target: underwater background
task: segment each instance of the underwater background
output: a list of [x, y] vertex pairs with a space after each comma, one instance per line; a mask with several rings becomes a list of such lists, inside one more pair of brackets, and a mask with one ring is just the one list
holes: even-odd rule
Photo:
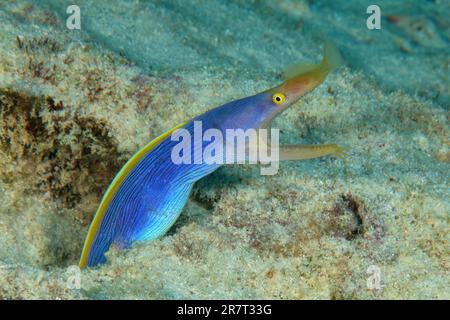
[[[0, 0], [0, 299], [230, 299], [449, 299], [450, 138], [449, 121], [450, 91], [450, 1], [263, 0], [65, 1]], [[281, 130], [281, 143], [338, 143], [352, 148], [344, 161], [331, 157], [311, 160], [282, 162], [277, 176], [261, 176], [257, 165], [225, 166], [197, 183], [183, 213], [167, 235], [158, 240], [134, 245], [129, 251], [110, 250], [107, 264], [77, 272], [76, 267], [88, 228], [102, 196], [118, 169], [138, 150], [166, 130], [216, 106], [260, 92], [280, 83], [282, 70], [291, 63], [321, 61], [323, 41], [331, 39], [341, 52], [346, 65], [329, 75], [325, 82], [278, 118], [273, 125]], [[67, 6], [74, 4], [81, 8], [81, 30], [69, 30], [66, 26]], [[373, 3], [381, 7], [381, 29], [368, 30], [366, 8]]]

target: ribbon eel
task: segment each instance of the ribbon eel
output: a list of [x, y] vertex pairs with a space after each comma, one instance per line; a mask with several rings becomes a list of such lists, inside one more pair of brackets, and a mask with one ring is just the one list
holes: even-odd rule
[[[182, 128], [194, 134], [194, 121], [201, 121], [203, 130], [215, 129], [224, 133], [228, 129], [252, 129], [267, 128], [274, 118], [324, 81], [327, 75], [340, 64], [341, 59], [337, 50], [331, 44], [325, 44], [323, 60], [317, 65], [297, 65], [290, 68], [285, 74], [285, 81], [280, 85], [255, 95], [237, 100], [212, 109], [199, 116], [168, 131], [155, 139], [135, 154], [123, 167], [116, 176], [104, 195], [92, 222], [86, 239], [79, 264], [80, 268], [91, 267], [106, 262], [105, 254], [113, 244], [121, 248], [129, 248], [133, 242], [151, 240], [164, 235], [177, 219], [183, 208], [196, 181], [216, 170], [221, 164], [196, 163], [192, 164], [175, 164], [171, 158], [172, 150], [178, 142], [171, 139], [171, 134]], [[324, 145], [289, 145], [280, 147], [280, 160], [299, 160], [331, 155], [343, 156], [345, 148], [334, 144]]]

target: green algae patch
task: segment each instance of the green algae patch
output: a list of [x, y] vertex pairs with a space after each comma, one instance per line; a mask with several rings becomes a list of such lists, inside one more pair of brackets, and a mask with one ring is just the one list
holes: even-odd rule
[[91, 116], [82, 116], [70, 111], [70, 106], [65, 107], [62, 101], [55, 102], [51, 96], [34, 96], [9, 89], [1, 89], [0, 94], [0, 109], [1, 129], [0, 140], [2, 144], [2, 158], [0, 169], [0, 177], [6, 183], [22, 183], [26, 192], [48, 194], [55, 199], [59, 199], [65, 206], [72, 207], [86, 195], [95, 194], [99, 197], [120, 166], [120, 155], [117, 149], [117, 142], [109, 135], [109, 127], [105, 120], [95, 118]]

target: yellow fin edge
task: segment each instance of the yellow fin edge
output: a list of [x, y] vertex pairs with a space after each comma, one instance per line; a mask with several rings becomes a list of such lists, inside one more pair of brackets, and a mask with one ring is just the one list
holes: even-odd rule
[[131, 157], [115, 177], [105, 193], [103, 197], [92, 222], [90, 226], [86, 240], [84, 245], [79, 264], [80, 270], [86, 267], [88, 258], [92, 244], [96, 236], [102, 220], [109, 205], [114, 196], [122, 183], [131, 171], [140, 161], [144, 156], [156, 147], [161, 141], [167, 137], [174, 131], [184, 126], [187, 122], [180, 124], [164, 133], [153, 140]]
[[284, 80], [289, 80], [300, 76], [308, 73], [319, 74], [323, 74], [325, 76], [331, 71], [343, 64], [343, 59], [335, 45], [330, 41], [326, 41], [324, 45], [323, 52], [323, 58], [321, 62], [317, 64], [302, 63], [290, 65], [287, 67], [283, 73]]

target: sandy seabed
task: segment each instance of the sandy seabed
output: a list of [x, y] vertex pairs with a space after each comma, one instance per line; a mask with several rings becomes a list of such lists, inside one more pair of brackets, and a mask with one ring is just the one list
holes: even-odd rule
[[[76, 1], [81, 8], [82, 30], [68, 30], [65, 26], [67, 0], [39, 1], [0, 1], [0, 299], [197, 299], [201, 298], [280, 299], [449, 299], [449, 195], [450, 7], [447, 1], [378, 1], [382, 11], [382, 30], [367, 30], [366, 25], [368, 1], [217, 1]], [[112, 178], [131, 155], [161, 133], [213, 107], [278, 85], [281, 71], [291, 63], [320, 61], [323, 39], [332, 39], [344, 57], [345, 65], [330, 75], [324, 83], [277, 119], [273, 126], [281, 129], [281, 143], [335, 143], [352, 147], [345, 161], [333, 157], [297, 162], [282, 162], [277, 176], [260, 176], [258, 166], [226, 166], [198, 182], [180, 218], [168, 234], [158, 240], [134, 245], [129, 251], [110, 250], [106, 265], [81, 271], [79, 289], [73, 287], [75, 269], [90, 222], [102, 196]]]

